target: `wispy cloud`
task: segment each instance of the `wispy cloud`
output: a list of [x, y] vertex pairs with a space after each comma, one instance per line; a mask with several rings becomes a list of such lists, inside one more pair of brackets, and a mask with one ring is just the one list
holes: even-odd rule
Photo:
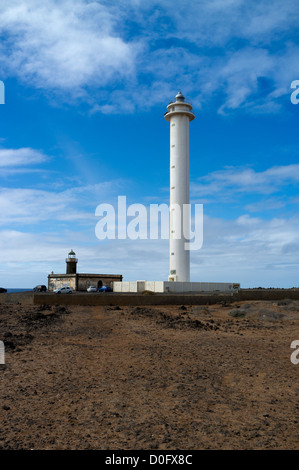
[[[183, 0], [174, 6], [171, 0], [156, 0], [152, 2], [142, 2], [134, 0], [112, 2], [79, 0], [46, 0], [42, 3], [35, 0], [0, 0], [0, 29], [3, 39], [0, 51], [0, 62], [3, 72], [45, 92], [56, 92], [63, 99], [85, 99], [93, 112], [112, 113], [119, 112], [132, 113], [136, 108], [152, 106], [168, 99], [182, 86], [186, 95], [190, 95], [197, 106], [216, 106], [220, 113], [227, 113], [240, 108], [250, 112], [278, 112], [281, 108], [281, 97], [289, 93], [290, 82], [296, 78], [299, 72], [296, 19], [299, 11], [298, 1], [294, 0], [284, 0], [283, 7], [279, 0], [250, 3], [244, 0], [217, 0], [193, 2]], [[213, 102], [216, 94], [219, 98]]]
[[47, 0], [41, 3], [36, 0], [13, 0], [9, 2], [1, 1], [0, 26], [1, 33], [6, 39], [2, 44], [0, 57], [3, 68], [9, 73], [17, 76], [23, 81], [42, 89], [63, 90], [79, 96], [83, 93], [83, 87], [92, 85], [99, 86], [106, 85], [108, 81], [127, 78], [131, 74], [134, 68], [135, 47], [124, 41], [116, 32], [117, 19], [110, 13], [108, 8], [98, 2], [88, 2], [81, 0], [74, 2], [70, 0]]
[[30, 148], [6, 149], [0, 149], [0, 166], [1, 168], [25, 166], [45, 162], [48, 158], [43, 152]]
[[233, 193], [250, 193], [269, 194], [277, 192], [286, 184], [293, 184], [297, 185], [299, 182], [299, 164], [291, 164], [293, 165], [276, 166], [260, 172], [256, 171], [251, 168], [229, 167], [222, 170], [216, 171], [198, 179], [198, 183], [191, 183], [191, 192], [194, 197], [201, 195], [203, 196], [217, 194], [225, 192], [226, 196]]
[[[251, 217], [246, 213], [232, 220], [204, 216], [204, 243], [200, 250], [191, 252], [191, 276], [194, 281], [227, 282], [241, 282], [242, 287], [268, 287], [292, 287], [294, 283], [294, 273], [298, 272], [298, 261], [293, 257], [299, 246], [299, 218], [295, 217], [281, 219], [273, 218], [267, 221], [257, 217]], [[9, 276], [14, 284], [20, 272], [19, 286], [26, 272], [27, 287], [41, 282], [41, 275], [47, 276], [51, 271], [64, 272], [65, 267], [64, 259], [68, 251], [73, 248], [78, 256], [81, 272], [113, 272], [125, 275], [125, 280], [133, 280], [144, 277], [144, 266], [146, 265], [146, 279], [151, 280], [167, 280], [169, 263], [167, 240], [112, 240], [102, 241], [91, 239], [89, 230], [74, 233], [66, 229], [57, 233], [48, 231], [38, 234], [8, 229], [0, 231], [0, 247], [2, 254], [0, 268], [0, 273], [13, 272], [13, 267], [17, 268], [17, 273], [5, 277], [6, 286]]]
[[252, 217], [245, 213], [233, 220], [227, 220], [205, 216], [204, 221], [204, 241], [202, 249], [192, 254], [191, 263], [191, 270], [195, 276], [204, 276], [205, 280], [214, 281], [224, 281], [241, 282], [242, 286], [256, 287], [260, 286], [267, 287], [291, 287], [298, 284], [294, 279], [295, 274], [298, 270], [299, 264], [293, 253], [298, 251], [299, 245], [299, 220], [297, 216], [279, 219], [275, 217], [267, 221], [257, 217]]
[[112, 202], [113, 200], [124, 185], [124, 181], [119, 180], [115, 180], [91, 185], [79, 186], [75, 186], [69, 189], [55, 190], [46, 190], [31, 188], [0, 188], [0, 200], [1, 212], [0, 225], [4, 226], [7, 224], [37, 226], [43, 222], [51, 223], [52, 227], [56, 224], [60, 223], [65, 225], [69, 224], [72, 229], [72, 222], [74, 222], [96, 226], [96, 221], [94, 213], [97, 205], [103, 202]]

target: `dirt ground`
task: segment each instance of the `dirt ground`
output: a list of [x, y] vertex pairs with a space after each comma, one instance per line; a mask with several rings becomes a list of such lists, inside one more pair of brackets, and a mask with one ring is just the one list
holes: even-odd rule
[[299, 449], [298, 365], [291, 362], [291, 343], [299, 338], [299, 301], [284, 300], [275, 302], [257, 301], [202, 306], [136, 307], [83, 307], [0, 305], [0, 337], [5, 347], [5, 365], [0, 366], [0, 449], [71, 450], [88, 449], [123, 450], [280, 449]]

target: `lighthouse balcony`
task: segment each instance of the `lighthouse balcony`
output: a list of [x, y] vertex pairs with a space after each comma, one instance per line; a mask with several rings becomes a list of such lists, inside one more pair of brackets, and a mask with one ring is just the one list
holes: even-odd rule
[[181, 106], [179, 107], [170, 109], [165, 113], [164, 114], [164, 118], [168, 121], [170, 121], [170, 117], [176, 115], [180, 115], [184, 114], [188, 116], [190, 121], [192, 121], [195, 117], [194, 113], [191, 110], [187, 108], [182, 108]]

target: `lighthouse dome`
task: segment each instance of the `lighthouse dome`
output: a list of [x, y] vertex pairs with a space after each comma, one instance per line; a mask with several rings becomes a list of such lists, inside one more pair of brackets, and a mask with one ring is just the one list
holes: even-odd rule
[[175, 97], [176, 101], [184, 101], [185, 99], [184, 95], [181, 93], [181, 89]]

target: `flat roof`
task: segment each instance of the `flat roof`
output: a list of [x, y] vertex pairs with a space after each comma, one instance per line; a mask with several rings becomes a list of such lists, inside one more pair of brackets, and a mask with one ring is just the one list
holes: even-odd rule
[[47, 276], [52, 278], [59, 277], [100, 277], [124, 277], [120, 274], [98, 274], [80, 273], [69, 274], [63, 273], [65, 274], [60, 274], [52, 273], [54, 274], [50, 274]]

